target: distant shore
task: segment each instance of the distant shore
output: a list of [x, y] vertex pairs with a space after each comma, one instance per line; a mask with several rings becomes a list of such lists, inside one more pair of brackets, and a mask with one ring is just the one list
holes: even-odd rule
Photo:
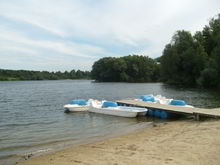
[[89, 80], [93, 81], [93, 79], [43, 79], [38, 80], [34, 79], [28, 80], [23, 79], [25, 80], [19, 79], [9, 79], [5, 80], [7, 79], [3, 80], [0, 79], [0, 83], [1, 82], [7, 81], [5, 82], [10, 81], [52, 81], [65, 80]]
[[20, 165], [42, 165], [40, 164], [49, 165], [51, 164], [56, 165], [85, 164], [108, 165], [106, 164], [119, 165], [128, 165], [138, 164], [148, 165], [169, 164], [173, 165], [176, 164], [193, 165], [198, 164], [202, 165], [211, 164], [220, 164], [220, 125], [220, 121], [207, 121], [199, 122], [186, 120], [188, 121], [179, 121], [167, 122], [159, 124], [155, 124], [150, 128], [142, 129], [137, 132], [131, 133], [127, 135], [109, 139], [93, 143], [70, 148], [37, 157], [18, 163]]
[[0, 69], [0, 81], [10, 81], [29, 80], [55, 80], [76, 79], [91, 79], [91, 75], [90, 71], [83, 71], [79, 70], [75, 71], [74, 69], [68, 72], [68, 71], [63, 72], [59, 71], [55, 72], [43, 71], [22, 70], [16, 70]]

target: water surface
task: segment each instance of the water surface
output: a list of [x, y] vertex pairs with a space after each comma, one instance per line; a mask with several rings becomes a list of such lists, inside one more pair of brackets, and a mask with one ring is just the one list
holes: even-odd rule
[[213, 91], [193, 89], [187, 89], [168, 86], [161, 83], [95, 83], [85, 80], [67, 80], [63, 81], [24, 81], [0, 82], [0, 164], [5, 164], [13, 158], [18, 158], [27, 153], [36, 153], [54, 149], [56, 147], [62, 147], [71, 144], [78, 144], [84, 142], [88, 142], [92, 140], [138, 129], [145, 126], [152, 121], [147, 118], [138, 118], [132, 119], [88, 113], [81, 113], [67, 114], [63, 113], [63, 107], [69, 100], [81, 98], [86, 99], [92, 98], [100, 100], [115, 100], [129, 98], [137, 98], [141, 95], [148, 94], [160, 94], [169, 98], [182, 99], [186, 100], [188, 103], [197, 107], [220, 107], [220, 96], [217, 91]]

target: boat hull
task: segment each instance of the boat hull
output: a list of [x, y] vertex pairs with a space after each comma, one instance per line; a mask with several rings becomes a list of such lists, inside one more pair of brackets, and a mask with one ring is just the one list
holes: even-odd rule
[[68, 104], [64, 106], [65, 112], [64, 110], [65, 113], [78, 112], [87, 112], [89, 108], [89, 106], [88, 105], [84, 106], [79, 106]]
[[110, 107], [106, 108], [92, 107], [88, 110], [90, 112], [102, 114], [115, 116], [126, 117], [130, 118], [135, 117], [137, 116], [139, 112], [138, 111], [124, 110], [126, 109], [121, 110], [118, 108]]
[[137, 116], [146, 116], [147, 115], [147, 111], [143, 112], [138, 112]]

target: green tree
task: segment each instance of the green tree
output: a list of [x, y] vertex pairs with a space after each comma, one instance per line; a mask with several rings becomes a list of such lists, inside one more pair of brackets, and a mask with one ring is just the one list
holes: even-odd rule
[[67, 79], [89, 79], [90, 77], [90, 72], [88, 71], [82, 71], [78, 70], [75, 74], [75, 70], [70, 71], [72, 72], [64, 71], [66, 72], [60, 72], [60, 71], [53, 73], [55, 72], [41, 71], [36, 71], [18, 70], [8, 70], [0, 69], [0, 81], [13, 80], [50, 80]]
[[171, 43], [166, 46], [163, 52], [163, 54], [161, 58], [161, 70], [162, 76], [164, 81], [169, 83], [172, 84], [179, 84], [189, 86], [196, 86], [197, 80], [200, 76], [200, 73], [204, 68], [207, 54], [205, 52], [201, 44], [201, 43], [194, 39], [190, 32], [182, 30], [183, 31], [177, 31], [175, 35], [173, 37]]
[[210, 20], [209, 25], [205, 26], [205, 27], [203, 30], [203, 45], [209, 57], [209, 59], [207, 59], [207, 61], [205, 69], [201, 72], [201, 76], [198, 82], [200, 86], [207, 87], [220, 87], [220, 15], [218, 15], [218, 18], [214, 19], [214, 18]]
[[206, 25], [201, 32], [199, 31], [192, 36], [191, 33], [183, 30], [181, 31], [177, 31], [173, 37], [171, 43], [167, 44], [160, 59], [161, 65], [161, 75], [163, 81], [172, 84], [177, 84], [191, 86], [211, 87], [215, 87], [220, 86], [220, 24], [220, 15], [218, 15], [218, 18], [214, 18], [210, 20], [209, 25]]
[[154, 74], [159, 74], [158, 70], [159, 68], [157, 65], [156, 61], [148, 57], [145, 56], [131, 55], [127, 56], [118, 58], [111, 57], [107, 57], [100, 59], [94, 63], [92, 69], [91, 73], [93, 78], [98, 81], [111, 82], [146, 82], [157, 81], [159, 76], [155, 76]]

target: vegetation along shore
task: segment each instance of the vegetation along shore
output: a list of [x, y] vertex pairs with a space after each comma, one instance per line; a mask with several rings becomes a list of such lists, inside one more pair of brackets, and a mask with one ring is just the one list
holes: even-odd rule
[[166, 45], [164, 50], [162, 56], [156, 59], [152, 59], [148, 57], [144, 56], [129, 56], [117, 58], [111, 57], [103, 58], [95, 62], [93, 66], [91, 74], [93, 78], [98, 81], [102, 81], [137, 82], [155, 82], [159, 81], [175, 85], [180, 85], [192, 87], [198, 87], [213, 88], [220, 87], [220, 15], [215, 19], [211, 19], [208, 25], [205, 26], [202, 31], [197, 31], [193, 36], [189, 31], [181, 30], [177, 31], [173, 36], [170, 43]]
[[0, 70], [0, 80], [38, 80], [77, 79], [93, 79], [100, 82], [164, 82], [169, 84], [186, 86], [191, 87], [215, 88], [220, 87], [220, 14], [218, 18], [214, 18], [210, 20], [209, 24], [204, 27], [202, 31], [197, 31], [193, 36], [189, 31], [181, 30], [177, 31], [173, 36], [170, 43], [165, 46], [162, 56], [155, 59], [153, 59], [147, 56], [133, 55], [122, 57], [104, 57], [93, 63], [92, 72], [76, 70], [62, 72], [32, 71], [18, 70], [20, 71], [4, 70]]
[[58, 71], [58, 72], [38, 71], [19, 70], [10, 70], [0, 69], [0, 81], [20, 80], [51, 80], [70, 79], [90, 79], [90, 73], [89, 71], [85, 71], [77, 70], [78, 71], [73, 70], [69, 72], [68, 71], [62, 72]]

